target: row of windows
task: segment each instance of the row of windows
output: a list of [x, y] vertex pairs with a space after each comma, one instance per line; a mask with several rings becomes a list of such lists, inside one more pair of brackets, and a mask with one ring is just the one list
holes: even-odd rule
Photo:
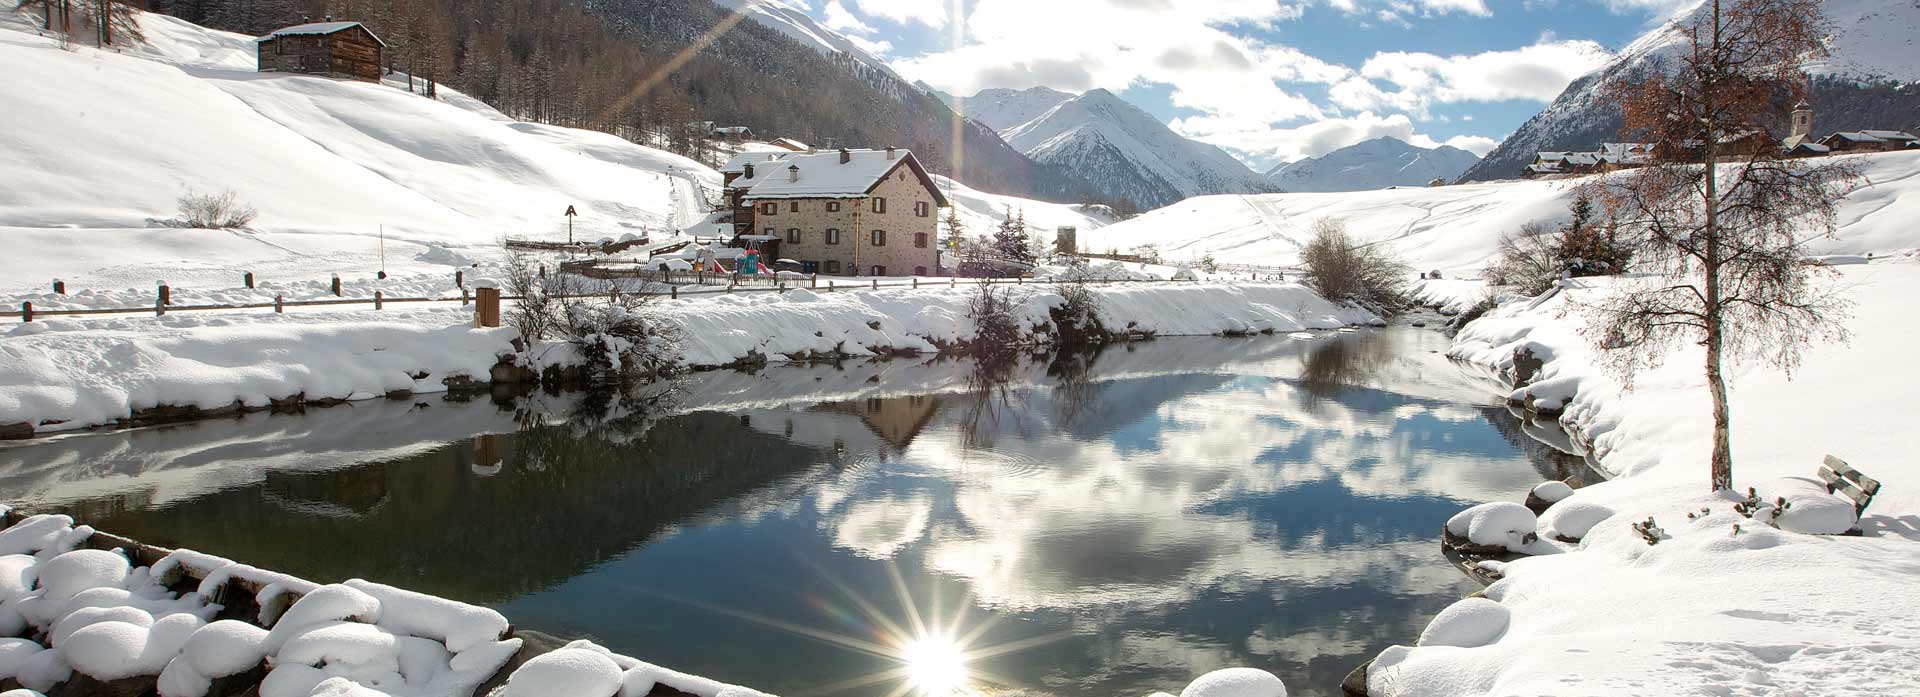
[[[816, 272], [831, 275], [841, 275], [844, 269], [851, 275], [858, 275], [851, 272], [856, 268], [851, 261], [843, 265], [841, 261], [833, 260], [823, 262], [803, 261], [803, 267], [808, 273]], [[887, 267], [883, 265], [873, 265], [868, 268], [869, 276], [887, 276]], [[915, 266], [913, 275], [924, 276], [928, 275], [928, 268], [924, 266]]]
[[[871, 199], [871, 211], [877, 214], [885, 214], [887, 207], [887, 199], [883, 197], [875, 197]], [[760, 214], [765, 215], [777, 215], [780, 211], [781, 207], [778, 202], [763, 202], [760, 206]], [[915, 214], [919, 217], [930, 217], [933, 208], [929, 202], [916, 202], [914, 206]], [[791, 213], [798, 213], [802, 211], [802, 201], [794, 200], [787, 203], [787, 211]], [[827, 212], [840, 212], [842, 203], [838, 201], [829, 201], [825, 203]]]
[[[884, 230], [872, 230], [870, 234], [870, 246], [887, 246], [888, 233]], [[804, 242], [802, 230], [797, 228], [788, 228], [784, 238], [787, 243], [794, 244], [800, 244]], [[832, 245], [837, 245], [841, 243], [841, 230], [834, 228], [829, 228], [824, 231], [825, 244]], [[923, 249], [928, 247], [931, 237], [926, 233], [915, 233], [913, 239], [913, 247]], [[766, 228], [764, 234], [768, 236], [778, 236], [775, 228]]]

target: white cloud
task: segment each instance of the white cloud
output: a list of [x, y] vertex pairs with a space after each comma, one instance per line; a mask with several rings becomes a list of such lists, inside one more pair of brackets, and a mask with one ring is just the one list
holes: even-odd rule
[[823, 7], [824, 24], [827, 28], [846, 34], [870, 35], [876, 32], [874, 28], [860, 19], [845, 7], [840, 0], [831, 0]]
[[1557, 96], [1571, 81], [1603, 65], [1611, 55], [1596, 42], [1585, 40], [1545, 40], [1518, 49], [1449, 56], [1417, 52], [1382, 52], [1371, 57], [1354, 76], [1348, 78], [1331, 88], [1332, 101], [1347, 109], [1395, 109], [1423, 115], [1432, 104], [1519, 99], [1546, 102]]
[[901, 24], [918, 23], [937, 29], [946, 26], [951, 11], [949, 3], [958, 3], [963, 0], [852, 0], [862, 13], [869, 17], [882, 19]]
[[1449, 139], [1443, 144], [1471, 152], [1477, 155], [1484, 157], [1499, 144], [1500, 140], [1483, 136], [1461, 135]]
[[[1369, 111], [1347, 116], [1325, 118], [1293, 128], [1275, 128], [1268, 124], [1237, 123], [1211, 117], [1177, 118], [1171, 125], [1174, 130], [1188, 137], [1220, 146], [1239, 155], [1260, 171], [1283, 162], [1308, 157], [1316, 157], [1349, 145], [1384, 136], [1390, 136], [1420, 147], [1431, 148], [1443, 144], [1427, 134], [1419, 133], [1411, 117], [1399, 113], [1383, 115]], [[1499, 141], [1483, 136], [1456, 136], [1443, 143], [1482, 155], [1491, 150]]]

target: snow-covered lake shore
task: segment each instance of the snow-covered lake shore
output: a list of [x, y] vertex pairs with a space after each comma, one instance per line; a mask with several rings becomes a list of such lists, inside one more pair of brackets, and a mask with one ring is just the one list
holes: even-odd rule
[[[1920, 483], [1911, 466], [1920, 436], [1907, 417], [1920, 376], [1909, 368], [1916, 335], [1909, 302], [1920, 290], [1920, 263], [1909, 253], [1840, 268], [1840, 280], [1855, 303], [1851, 343], [1816, 346], [1792, 379], [1770, 370], [1743, 367], [1732, 382], [1736, 490], [1755, 487], [1766, 501], [1785, 495], [1794, 504], [1778, 529], [1734, 513], [1737, 497], [1707, 493], [1711, 422], [1697, 347], [1670, 357], [1663, 367], [1640, 375], [1630, 391], [1608, 373], [1584, 336], [1574, 303], [1606, 293], [1611, 279], [1584, 279], [1544, 303], [1510, 302], [1463, 329], [1450, 354], [1497, 374], [1511, 369], [1514, 351], [1525, 346], [1545, 361], [1536, 380], [1511, 395], [1563, 407], [1562, 422], [1580, 430], [1612, 480], [1579, 490], [1541, 517], [1543, 531], [1576, 507], [1607, 514], [1564, 552], [1510, 562], [1486, 594], [1496, 605], [1459, 614], [1486, 631], [1472, 641], [1451, 642], [1431, 627], [1424, 646], [1384, 651], [1367, 674], [1374, 695], [1548, 694], [1562, 692], [1700, 694], [1910, 694], [1920, 690], [1920, 647], [1907, 639], [1920, 633]], [[1839, 501], [1818, 485], [1814, 469], [1831, 453], [1885, 484], [1860, 521], [1864, 536], [1811, 535], [1792, 530], [1820, 526], [1811, 513]], [[1651, 546], [1629, 526], [1652, 517], [1667, 537]]]
[[[381, 398], [391, 393], [445, 392], [449, 378], [489, 383], [492, 368], [513, 351], [514, 329], [473, 329], [471, 308], [443, 308], [272, 314], [268, 312], [127, 317], [86, 321], [56, 318], [15, 325], [0, 333], [0, 424], [46, 432], [114, 424], [159, 407], [192, 407], [203, 411], [265, 408], [278, 401], [323, 402]], [[890, 353], [933, 353], [973, 337], [966, 306], [976, 287], [758, 293], [659, 301], [658, 308], [681, 327], [681, 364], [695, 369], [743, 362], [804, 360], [815, 356], [866, 357]], [[1105, 325], [1161, 336], [1294, 332], [1376, 322], [1370, 313], [1329, 303], [1299, 284], [1201, 284], [1092, 285]], [[1045, 327], [1049, 308], [1062, 300], [1050, 285], [1009, 286], [1024, 327]], [[568, 362], [571, 352], [565, 344], [532, 347], [526, 361], [538, 365]]]

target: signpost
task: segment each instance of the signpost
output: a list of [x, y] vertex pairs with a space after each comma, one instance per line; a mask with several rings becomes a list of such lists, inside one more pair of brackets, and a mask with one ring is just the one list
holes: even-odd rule
[[569, 241], [569, 245], [574, 244], [573, 223], [573, 218], [578, 215], [573, 205], [569, 205], [564, 215], [568, 218]]

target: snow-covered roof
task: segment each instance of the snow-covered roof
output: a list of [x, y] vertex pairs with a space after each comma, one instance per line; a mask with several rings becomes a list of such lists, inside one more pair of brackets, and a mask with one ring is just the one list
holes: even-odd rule
[[756, 163], [754, 177], [737, 179], [733, 187], [748, 189], [745, 199], [851, 198], [864, 196], [899, 167], [907, 167], [933, 193], [939, 207], [948, 205], [945, 198], [910, 151], [900, 149], [892, 150], [852, 150], [824, 151], [808, 154], [794, 153], [767, 164]]
[[751, 133], [750, 127], [742, 126], [729, 126], [725, 127], [715, 127], [712, 132], [726, 134], [742, 134]]
[[1573, 153], [1561, 151], [1542, 151], [1536, 153], [1536, 160], [1542, 162], [1557, 162], [1564, 161], [1568, 155]]
[[1863, 132], [1837, 132], [1828, 137], [1837, 137], [1849, 141], [1866, 143], [1883, 142], [1885, 140]]
[[787, 152], [743, 152], [735, 155], [717, 171], [726, 174], [735, 174], [744, 173], [745, 165], [749, 163], [755, 164], [757, 168], [765, 163], [776, 161], [791, 154]]
[[1597, 153], [1585, 152], [1580, 153], [1567, 153], [1563, 161], [1568, 164], [1586, 166], [1593, 166], [1598, 164], [1601, 156]]
[[805, 143], [789, 138], [777, 138], [770, 142], [771, 145], [777, 146], [791, 151], [804, 152], [811, 150], [811, 147]]
[[1830, 147], [1816, 142], [1808, 141], [1803, 141], [1793, 146], [1792, 149], [1805, 149], [1812, 152], [1823, 153], [1832, 151]]
[[1916, 136], [1912, 134], [1902, 131], [1880, 130], [1864, 130], [1859, 132], [1861, 133], [1881, 140], [1892, 141], [1909, 141], [1916, 140]]
[[[263, 37], [257, 38], [256, 42], [287, 36], [314, 35], [329, 35], [359, 27], [364, 29], [364, 25], [360, 22], [352, 21], [331, 21], [296, 25], [282, 28], [274, 31]], [[387, 44], [368, 28], [366, 33], [383, 47]]]

